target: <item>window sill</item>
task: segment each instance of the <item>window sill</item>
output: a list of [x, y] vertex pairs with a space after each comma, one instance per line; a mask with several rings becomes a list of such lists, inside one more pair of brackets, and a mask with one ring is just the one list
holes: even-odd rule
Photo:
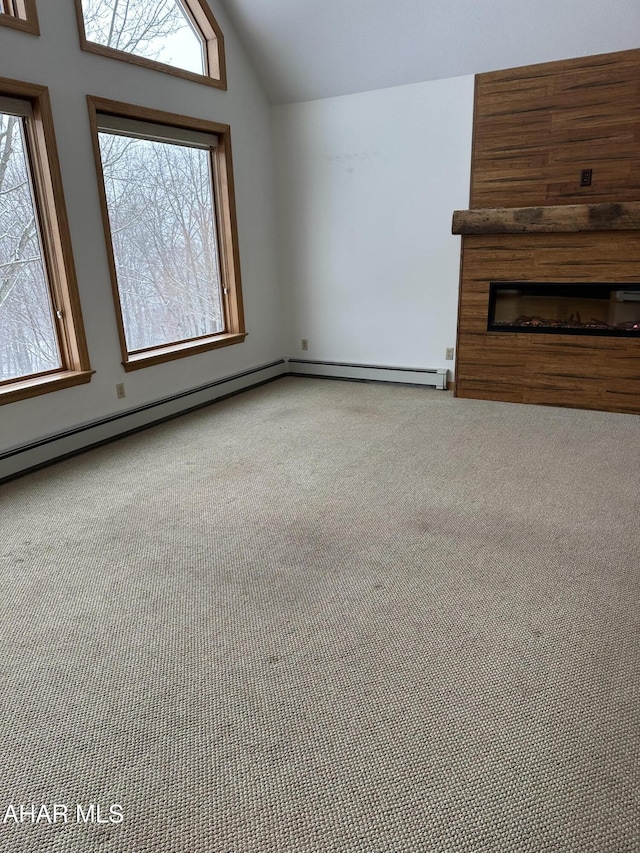
[[149, 366], [227, 346], [242, 343], [246, 337], [248, 333], [229, 333], [203, 339], [168, 345], [130, 354], [123, 364], [124, 369], [128, 372]]
[[62, 371], [52, 374], [20, 380], [0, 387], [0, 405], [24, 399], [90, 382], [92, 376], [95, 371], [91, 370], [80, 370], [78, 371]]
[[126, 62], [153, 70], [158, 71], [223, 90], [227, 89], [226, 80], [213, 77], [207, 74], [194, 72], [138, 55], [83, 39], [81, 46], [84, 51]]

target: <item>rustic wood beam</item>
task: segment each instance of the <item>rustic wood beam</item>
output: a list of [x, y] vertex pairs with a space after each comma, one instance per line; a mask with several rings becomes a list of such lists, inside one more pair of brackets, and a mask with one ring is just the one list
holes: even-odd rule
[[515, 208], [492, 208], [461, 210], [453, 211], [452, 233], [459, 235], [476, 235], [597, 231], [620, 230], [640, 230], [640, 201], [619, 203], [577, 204]]

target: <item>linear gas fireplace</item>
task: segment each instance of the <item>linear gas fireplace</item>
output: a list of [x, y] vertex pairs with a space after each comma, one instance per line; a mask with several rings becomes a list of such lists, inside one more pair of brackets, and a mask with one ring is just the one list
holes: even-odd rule
[[491, 281], [490, 287], [487, 331], [502, 332], [520, 332], [640, 337], [640, 283], [559, 283], [515, 281]]

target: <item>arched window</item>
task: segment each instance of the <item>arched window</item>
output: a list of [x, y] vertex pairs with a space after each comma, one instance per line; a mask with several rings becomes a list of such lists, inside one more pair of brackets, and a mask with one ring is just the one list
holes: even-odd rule
[[82, 49], [135, 63], [226, 89], [223, 36], [205, 0], [113, 0], [76, 0], [76, 4]]

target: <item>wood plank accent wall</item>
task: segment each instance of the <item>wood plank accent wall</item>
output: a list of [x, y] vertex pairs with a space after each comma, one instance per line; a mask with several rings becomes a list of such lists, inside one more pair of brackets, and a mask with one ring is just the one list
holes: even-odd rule
[[[640, 49], [477, 75], [474, 124], [473, 167], [470, 208], [540, 206], [573, 203], [640, 201]], [[591, 186], [580, 187], [581, 169], [593, 169]]]
[[[545, 208], [562, 205], [619, 205], [640, 201], [640, 49], [477, 75], [470, 208], [542, 208], [539, 217], [558, 220], [558, 228], [535, 233], [507, 233], [504, 226], [463, 236], [455, 390], [456, 396], [640, 413], [640, 340], [627, 338], [487, 331], [489, 283], [496, 280], [551, 282], [640, 282], [640, 230], [606, 230], [563, 229], [564, 216]], [[580, 187], [580, 171], [592, 168], [592, 186]], [[574, 215], [589, 222], [589, 210]], [[478, 219], [469, 211], [468, 223]], [[496, 223], [495, 211], [488, 218]]]

